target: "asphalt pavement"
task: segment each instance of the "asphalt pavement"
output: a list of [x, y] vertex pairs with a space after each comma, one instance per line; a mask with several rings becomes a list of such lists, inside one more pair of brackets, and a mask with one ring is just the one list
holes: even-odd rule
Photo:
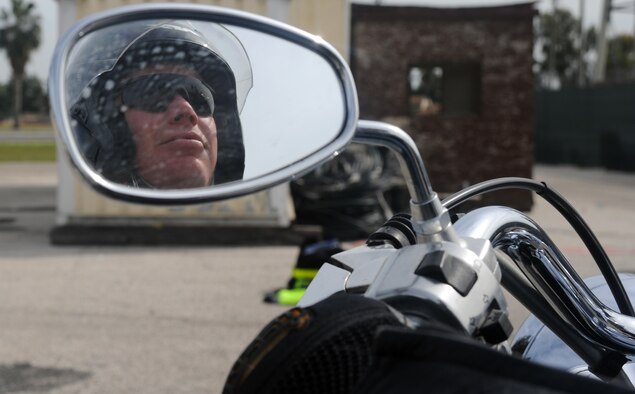
[[22, 128], [22, 129], [17, 131], [13, 130], [0, 130], [0, 142], [4, 141], [11, 142], [52, 142], [56, 139], [53, 130], [31, 130]]
[[[48, 233], [55, 224], [55, 189], [57, 178], [55, 165], [30, 163], [0, 163], [0, 393], [187, 393], [219, 393], [232, 363], [263, 325], [286, 308], [261, 303], [265, 291], [285, 284], [297, 253], [296, 247], [63, 246], [51, 246]], [[635, 250], [635, 175], [569, 167], [536, 166], [534, 178], [545, 181], [569, 199], [585, 217], [620, 271], [633, 271]], [[576, 237], [556, 212], [537, 197], [531, 214], [548, 232], [584, 276], [596, 273], [590, 257]], [[513, 305], [513, 319], [516, 324], [524, 317], [522, 310]]]

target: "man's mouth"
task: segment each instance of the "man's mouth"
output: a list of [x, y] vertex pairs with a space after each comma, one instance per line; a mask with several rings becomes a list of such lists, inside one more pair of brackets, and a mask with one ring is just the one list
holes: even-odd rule
[[191, 142], [197, 141], [202, 144], [206, 149], [208, 146], [207, 142], [200, 135], [193, 131], [189, 131], [182, 133], [177, 133], [171, 136], [162, 142], [161, 145], [167, 144], [180, 141], [193, 141]]

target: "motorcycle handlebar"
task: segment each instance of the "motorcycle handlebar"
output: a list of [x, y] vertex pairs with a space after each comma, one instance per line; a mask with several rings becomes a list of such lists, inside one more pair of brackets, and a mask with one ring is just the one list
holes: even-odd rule
[[[549, 327], [558, 334], [567, 331], [566, 327], [575, 327], [578, 336], [558, 335], [592, 367], [606, 366], [606, 355], [580, 354], [579, 348], [598, 349], [598, 345], [614, 353], [609, 358], [614, 360], [611, 367], [599, 373], [614, 376], [618, 374], [622, 364], [626, 361], [622, 354], [635, 354], [635, 318], [617, 312], [604, 305], [591, 291], [550, 238], [535, 222], [521, 212], [505, 207], [488, 207], [478, 209], [467, 214], [454, 224], [460, 236], [489, 239], [496, 250], [505, 254], [525, 275], [536, 290], [526, 294], [541, 294], [552, 308], [566, 320], [558, 327]], [[527, 300], [519, 299], [526, 305], [532, 303]], [[587, 342], [588, 346], [584, 346], [581, 342]], [[572, 339], [580, 342], [571, 343]], [[597, 357], [603, 358], [600, 363]]]

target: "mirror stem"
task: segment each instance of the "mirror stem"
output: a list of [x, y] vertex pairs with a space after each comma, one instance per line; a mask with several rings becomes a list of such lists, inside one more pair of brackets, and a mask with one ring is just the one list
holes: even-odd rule
[[447, 229], [451, 224], [448, 212], [442, 205], [436, 193], [434, 192], [418, 148], [410, 136], [400, 128], [383, 122], [359, 120], [353, 142], [361, 143], [385, 147], [394, 152], [397, 156], [404, 174], [411, 197], [411, 206], [413, 218], [413, 224], [418, 235], [427, 236], [436, 234]]

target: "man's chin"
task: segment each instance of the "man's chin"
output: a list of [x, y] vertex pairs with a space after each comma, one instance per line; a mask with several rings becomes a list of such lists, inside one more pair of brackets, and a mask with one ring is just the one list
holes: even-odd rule
[[[179, 189], [198, 188], [210, 186], [213, 174], [208, 168], [204, 166], [197, 160], [177, 160], [166, 165], [163, 170], [158, 170], [141, 176], [153, 187], [160, 189]], [[167, 170], [171, 168], [175, 170]]]
[[204, 187], [209, 186], [210, 182], [198, 179], [185, 179], [174, 180], [162, 178], [162, 179], [146, 180], [148, 184], [152, 187], [159, 189], [187, 189], [200, 188]]

